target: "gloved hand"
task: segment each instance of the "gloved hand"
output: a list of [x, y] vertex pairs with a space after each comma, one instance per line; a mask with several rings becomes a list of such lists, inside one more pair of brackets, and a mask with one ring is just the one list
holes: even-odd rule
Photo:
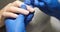
[[32, 6], [37, 7], [40, 9], [42, 9], [40, 10], [47, 14], [51, 16], [53, 16], [59, 19], [60, 21], [60, 2], [57, 0], [26, 0], [24, 1], [28, 4], [34, 5]]
[[[16, 19], [10, 18], [8, 18], [4, 21], [7, 21], [5, 23], [7, 31], [8, 32], [26, 32], [26, 29], [25, 29], [27, 25], [32, 19], [34, 15], [34, 13], [30, 13], [30, 14], [26, 16], [22, 14], [17, 14], [19, 15]], [[26, 9], [27, 9], [24, 3], [22, 6], [21, 4], [21, 8]]]

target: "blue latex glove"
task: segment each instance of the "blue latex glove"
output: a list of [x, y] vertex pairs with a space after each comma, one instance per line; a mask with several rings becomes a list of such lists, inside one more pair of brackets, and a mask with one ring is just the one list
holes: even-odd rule
[[[7, 18], [5, 21], [5, 25], [6, 25], [7, 32], [26, 32], [26, 29], [25, 29], [27, 25], [32, 19], [34, 15], [34, 13], [30, 13], [30, 14], [26, 16], [22, 14], [18, 14], [19, 16], [15, 19], [11, 18]], [[23, 5], [22, 3], [21, 8], [26, 9], [27, 9], [24, 3]]]
[[26, 17], [24, 15], [20, 14], [16, 19], [12, 19], [12, 18], [5, 20], [6, 22], [5, 23], [7, 32], [26, 32], [25, 27], [24, 18]]
[[25, 1], [28, 5], [30, 2], [32, 6], [37, 7], [42, 11], [47, 14], [51, 16], [53, 16], [60, 20], [60, 2], [57, 0], [25, 0]]

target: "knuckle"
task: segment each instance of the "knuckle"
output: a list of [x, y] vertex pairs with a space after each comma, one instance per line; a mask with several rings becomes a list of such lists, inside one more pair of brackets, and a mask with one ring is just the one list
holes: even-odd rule
[[12, 7], [9, 7], [9, 9], [12, 9]]
[[4, 12], [3, 11], [2, 16], [5, 16], [6, 12]]
[[13, 4], [13, 6], [18, 6], [18, 7], [24, 2], [18, 1], [14, 1]]
[[19, 2], [20, 1], [15, 1], [15, 3]]
[[17, 6], [19, 2], [20, 1], [15, 1], [11, 4], [14, 6]]
[[21, 1], [16, 1], [13, 3], [17, 4], [19, 4], [17, 3]]
[[9, 10], [10, 10], [14, 9], [12, 5], [10, 8], [9, 6]]
[[7, 7], [12, 5], [12, 3], [8, 3], [10, 4], [6, 5]]

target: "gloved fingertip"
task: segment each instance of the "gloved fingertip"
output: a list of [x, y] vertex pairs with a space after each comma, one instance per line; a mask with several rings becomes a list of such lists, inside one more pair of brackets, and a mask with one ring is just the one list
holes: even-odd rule
[[25, 4], [30, 5], [31, 4], [31, 0], [24, 0], [24, 2]]
[[27, 25], [32, 19], [34, 15], [34, 13], [30, 13], [27, 17], [25, 21], [25, 26], [27, 26]]
[[44, 7], [45, 3], [43, 2], [39, 2], [39, 6], [42, 7]]

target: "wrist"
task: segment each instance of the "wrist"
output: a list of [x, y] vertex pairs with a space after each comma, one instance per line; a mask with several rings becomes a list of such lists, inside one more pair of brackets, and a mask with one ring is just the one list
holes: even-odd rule
[[4, 17], [2, 15], [2, 11], [0, 9], [0, 27], [4, 26]]

